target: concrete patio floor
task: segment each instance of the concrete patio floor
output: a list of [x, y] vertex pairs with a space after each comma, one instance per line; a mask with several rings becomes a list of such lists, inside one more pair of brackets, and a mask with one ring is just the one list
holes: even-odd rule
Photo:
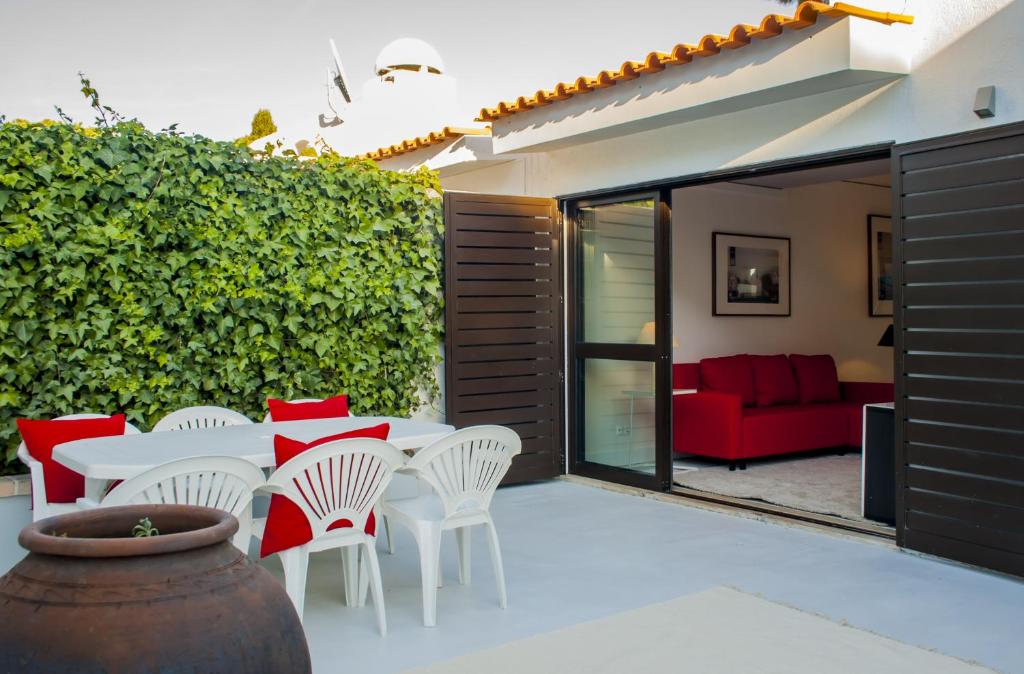
[[[654, 500], [563, 481], [499, 489], [492, 507], [503, 548], [510, 603], [504, 612], [498, 607], [487, 547], [481, 532], [474, 532], [472, 584], [458, 586], [454, 538], [445, 540], [442, 553], [446, 584], [438, 593], [438, 626], [424, 629], [421, 624], [418, 559], [411, 535], [396, 528], [396, 554], [380, 554], [389, 632], [383, 639], [376, 632], [373, 607], [344, 607], [337, 551], [314, 554], [310, 567], [305, 622], [315, 672], [393, 672], [440, 661], [526, 637], [721, 586], [728, 586], [906, 643], [985, 665], [1000, 672], [1024, 672], [1024, 642], [1019, 638], [1024, 582], [900, 552], [890, 546]], [[685, 670], [685, 651], [666, 667]], [[273, 557], [263, 563], [280, 578], [280, 565]], [[743, 647], [743, 634], [735, 634], [735, 647]]]

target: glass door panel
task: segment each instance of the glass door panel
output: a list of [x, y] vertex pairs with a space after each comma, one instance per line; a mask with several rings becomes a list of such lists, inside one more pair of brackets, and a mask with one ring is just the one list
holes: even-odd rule
[[572, 203], [570, 209], [573, 228], [573, 292], [572, 413], [573, 473], [654, 489], [667, 488], [670, 480], [670, 375], [667, 297], [667, 212], [666, 194], [650, 193], [617, 199], [606, 199]]

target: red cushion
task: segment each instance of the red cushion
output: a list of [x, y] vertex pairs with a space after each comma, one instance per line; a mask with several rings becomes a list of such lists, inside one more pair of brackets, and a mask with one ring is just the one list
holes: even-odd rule
[[822, 402], [836, 402], [840, 400], [840, 390], [836, 367], [833, 358], [829, 355], [795, 355], [790, 355], [790, 362], [795, 373], [799, 392], [799, 402], [803, 404]]
[[699, 389], [699, 371], [697, 363], [674, 363], [672, 367], [672, 383], [674, 389]]
[[796, 403], [798, 399], [798, 390], [792, 367], [785, 355], [760, 356], [752, 355], [750, 361], [754, 383], [756, 404], [761, 407], [782, 404]]
[[749, 358], [746, 354], [726, 357], [701, 359], [699, 363], [700, 379], [702, 390], [727, 393], [741, 396], [743, 406], [750, 406], [755, 403], [754, 382]]
[[[260, 556], [264, 557], [311, 541], [313, 534], [306, 516], [298, 505], [285, 496], [274, 494], [271, 498], [264, 534], [261, 543]], [[274, 436], [276, 466], [280, 466], [288, 460], [309, 449], [333, 441], [351, 438], [371, 438], [386, 440], [391, 426], [387, 422], [379, 425], [329, 436], [306, 443], [279, 435]], [[363, 531], [370, 535], [375, 535], [375, 517], [371, 511]], [[341, 519], [329, 525], [328, 530], [354, 526], [349, 519]]]
[[750, 458], [825, 448], [846, 446], [848, 440], [850, 414], [848, 405], [843, 403], [834, 404], [802, 405], [762, 407], [745, 410], [742, 422], [742, 442], [741, 457]]
[[76, 499], [84, 496], [84, 480], [83, 476], [53, 460], [52, 453], [54, 446], [66, 442], [88, 438], [123, 435], [125, 427], [125, 414], [120, 414], [109, 417], [80, 419], [32, 420], [26, 419], [17, 419], [17, 426], [30, 455], [42, 463], [47, 503], [74, 503]]
[[339, 395], [321, 401], [309, 402], [289, 402], [271, 398], [266, 401], [272, 422], [313, 419], [344, 417], [349, 416], [347, 395]]

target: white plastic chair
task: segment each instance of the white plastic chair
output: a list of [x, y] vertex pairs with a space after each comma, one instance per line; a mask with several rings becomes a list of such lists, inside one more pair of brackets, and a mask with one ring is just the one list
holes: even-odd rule
[[[366, 438], [351, 438], [328, 443], [305, 451], [286, 462], [271, 475], [264, 489], [272, 493], [285, 496], [299, 507], [306, 516], [313, 535], [311, 542], [279, 552], [284, 572], [286, 589], [301, 620], [303, 613], [309, 553], [334, 548], [342, 550], [346, 582], [346, 599], [349, 604], [361, 605], [365, 579], [370, 585], [377, 615], [378, 627], [382, 636], [386, 634], [386, 622], [381, 578], [375, 546], [375, 536], [364, 533], [366, 522], [396, 470], [406, 462], [406, 456], [393, 445], [381, 440]], [[351, 522], [351, 527], [328, 530], [329, 526], [342, 518]], [[261, 537], [266, 520], [256, 520], [257, 536]], [[362, 553], [362, 565], [354, 554], [345, 555], [348, 551]], [[359, 569], [364, 565], [368, 568], [368, 578]], [[357, 592], [361, 597], [353, 601]]]
[[184, 430], [195, 430], [215, 427], [251, 424], [252, 420], [240, 413], [230, 409], [214, 406], [193, 406], [174, 411], [160, 419], [152, 428], [152, 432], [158, 432]]
[[239, 529], [233, 539], [234, 545], [247, 555], [252, 532], [252, 503], [255, 490], [265, 484], [265, 476], [261, 468], [241, 458], [224, 456], [205, 456], [176, 460], [155, 467], [122, 482], [105, 495], [99, 504], [88, 499], [78, 499], [79, 508], [87, 508], [142, 504], [179, 504], [204, 506], [227, 511], [239, 520]]
[[[487, 531], [501, 608], [507, 607], [507, 595], [499, 543], [489, 508], [494, 492], [511, 465], [513, 457], [521, 452], [521, 439], [513, 430], [499, 426], [476, 426], [454, 432], [418, 451], [399, 472], [414, 475], [429, 484], [435, 492], [414, 498], [385, 501], [381, 509], [387, 525], [393, 520], [409, 529], [416, 540], [420, 556], [424, 625], [430, 627], [436, 624], [436, 595], [440, 577], [439, 556], [442, 531], [455, 530], [459, 552], [459, 579], [462, 584], [470, 583], [470, 527], [483, 524]], [[394, 551], [389, 528], [389, 550]]]
[[[29, 469], [30, 473], [33, 522], [52, 516], [74, 512], [79, 509], [77, 503], [51, 503], [47, 501], [45, 482], [43, 470], [43, 464], [31, 456], [24, 442], [21, 442], [17, 450], [17, 456]], [[107, 418], [111, 415], [88, 413], [81, 413], [55, 417], [61, 420]], [[124, 435], [140, 434], [139, 429], [126, 421]]]
[[[314, 398], [308, 398], [304, 399], [298, 399], [285, 402], [292, 403], [301, 403], [318, 402], [322, 402], [324, 399]], [[272, 421], [271, 415], [268, 410], [268, 412], [263, 419], [263, 423], [271, 423]]]

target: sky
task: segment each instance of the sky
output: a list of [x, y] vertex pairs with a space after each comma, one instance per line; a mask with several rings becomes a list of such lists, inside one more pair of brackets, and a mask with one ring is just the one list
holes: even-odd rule
[[570, 79], [617, 67], [625, 60], [638, 60], [652, 50], [666, 51], [679, 42], [694, 42], [707, 32], [725, 32], [737, 22], [754, 23], [767, 13], [793, 11], [770, 0], [576, 0], [519, 0], [487, 3], [458, 0], [294, 0], [290, 2], [263, 0], [100, 0], [0, 0], [0, 115], [33, 120], [55, 117], [55, 104], [77, 121], [91, 123], [94, 117], [80, 93], [77, 72], [84, 71], [108, 106], [157, 130], [176, 122], [181, 130], [226, 140], [247, 134], [252, 115], [258, 108], [269, 108], [281, 132], [291, 137], [310, 137], [317, 131], [316, 115], [326, 111], [324, 81], [330, 61], [328, 38], [336, 40], [351, 85], [358, 91], [372, 74], [375, 56], [385, 44], [398, 37], [417, 37], [432, 44], [444, 60], [447, 72], [459, 82], [459, 118], [452, 125], [468, 123], [483, 107]]

